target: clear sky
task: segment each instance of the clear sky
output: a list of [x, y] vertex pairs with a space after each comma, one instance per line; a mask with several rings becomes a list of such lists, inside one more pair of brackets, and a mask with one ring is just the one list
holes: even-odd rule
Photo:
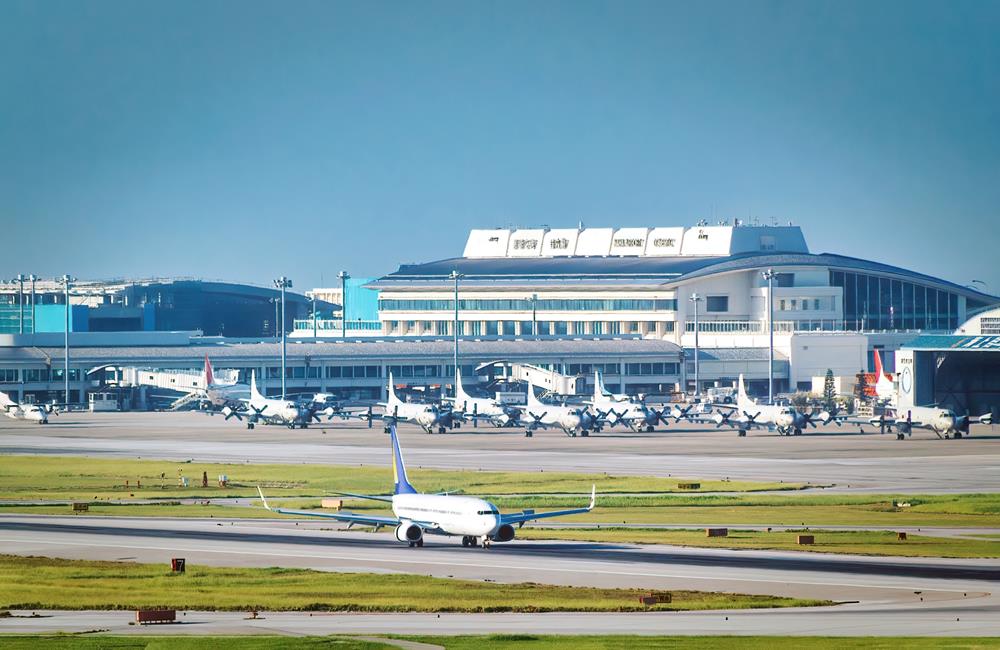
[[82, 278], [184, 275], [263, 283], [285, 273], [301, 288], [332, 283], [340, 268], [360, 277], [393, 271], [398, 264], [460, 255], [469, 228], [503, 225], [693, 225], [699, 218], [774, 217], [802, 225], [811, 249], [884, 261], [965, 284], [976, 278], [1000, 294], [1000, 2], [469, 2], [338, 2], [1, 0], [0, 25], [0, 276], [71, 273]]

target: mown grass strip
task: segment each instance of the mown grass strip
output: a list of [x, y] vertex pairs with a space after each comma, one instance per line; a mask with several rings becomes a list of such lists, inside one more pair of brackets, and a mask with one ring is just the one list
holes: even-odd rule
[[[331, 492], [344, 491], [378, 494], [392, 488], [392, 476], [389, 467], [256, 464], [186, 463], [173, 461], [18, 455], [0, 456], [0, 499], [36, 498], [45, 499], [170, 498], [215, 498], [223, 496], [256, 496], [255, 486], [262, 485], [273, 496], [316, 496]], [[804, 487], [800, 484], [708, 480], [553, 472], [483, 472], [473, 469], [458, 471], [433, 470], [409, 467], [410, 481], [426, 492], [462, 491], [469, 494], [588, 494], [594, 483], [601, 494], [660, 493], [691, 493], [678, 487], [680, 483], [700, 482], [698, 492], [726, 491], [795, 490]], [[227, 487], [218, 487], [218, 475], [226, 475], [230, 481]], [[180, 478], [188, 478], [189, 488], [180, 487]], [[202, 478], [207, 475], [208, 487], [202, 487]]]
[[830, 603], [823, 601], [763, 596], [686, 591], [674, 591], [672, 603], [645, 607], [638, 600], [645, 590], [568, 587], [530, 583], [504, 584], [397, 574], [334, 573], [300, 569], [274, 568], [238, 568], [189, 566], [186, 573], [173, 575], [165, 565], [91, 561], [0, 555], [0, 609], [131, 609], [149, 607], [197, 610], [251, 611], [464, 612], [644, 611], [648, 609], [671, 610], [739, 609], [819, 605]]
[[[896, 533], [888, 531], [828, 531], [815, 529], [796, 531], [748, 531], [730, 530], [727, 537], [707, 537], [704, 530], [675, 530], [628, 528], [574, 529], [547, 529], [526, 527], [517, 533], [521, 539], [543, 539], [645, 544], [665, 544], [706, 548], [798, 551], [883, 556], [914, 557], [991, 558], [1000, 557], [1000, 541], [977, 539], [908, 535], [905, 541], [898, 540]], [[796, 538], [801, 534], [814, 535], [814, 544], [799, 545]]]

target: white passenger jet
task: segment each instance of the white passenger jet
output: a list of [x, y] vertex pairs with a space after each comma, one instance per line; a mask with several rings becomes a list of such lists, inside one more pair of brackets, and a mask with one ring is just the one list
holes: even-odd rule
[[321, 421], [314, 410], [290, 400], [274, 399], [268, 398], [261, 394], [256, 386], [255, 373], [251, 373], [250, 398], [247, 402], [247, 413], [242, 413], [232, 406], [227, 405], [222, 410], [226, 420], [233, 418], [242, 421], [246, 418], [247, 429], [253, 429], [257, 423], [275, 424], [286, 426], [293, 429], [297, 427], [305, 429], [313, 421]]
[[874, 387], [876, 395], [880, 400], [894, 404], [897, 397], [897, 393], [892, 379], [884, 372], [881, 358], [878, 349], [874, 349], [874, 368], [875, 382]]
[[232, 407], [250, 400], [251, 393], [250, 388], [247, 384], [235, 383], [231, 384], [217, 383], [214, 374], [208, 355], [206, 354], [204, 360], [204, 392], [208, 403], [215, 408]]
[[58, 414], [58, 412], [54, 407], [34, 404], [20, 404], [12, 400], [6, 393], [0, 392], [0, 408], [7, 417], [17, 420], [32, 421], [38, 424], [48, 424], [48, 414], [53, 413]]
[[520, 529], [527, 521], [585, 513], [593, 509], [596, 496], [596, 486], [592, 488], [590, 504], [583, 508], [537, 513], [532, 510], [525, 510], [519, 513], [501, 514], [496, 506], [480, 498], [442, 494], [420, 493], [409, 483], [394, 424], [390, 424], [394, 493], [390, 496], [380, 496], [343, 493], [343, 496], [361, 498], [390, 503], [394, 517], [347, 513], [324, 513], [270, 507], [258, 486], [258, 491], [265, 508], [282, 514], [323, 517], [358, 525], [375, 527], [394, 526], [396, 539], [413, 547], [423, 547], [425, 534], [461, 536], [463, 546], [482, 546], [487, 549], [492, 542], [509, 542], [515, 538], [515, 526]]

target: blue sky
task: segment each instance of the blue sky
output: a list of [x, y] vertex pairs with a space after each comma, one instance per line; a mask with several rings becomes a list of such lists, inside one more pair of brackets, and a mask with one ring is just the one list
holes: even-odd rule
[[218, 2], [4, 1], [0, 6], [0, 223], [5, 240], [0, 275], [72, 273], [80, 278], [183, 275], [262, 283], [285, 273], [301, 288], [330, 283], [341, 267], [358, 276], [386, 273], [401, 263], [460, 255], [469, 228], [502, 225], [689, 225], [701, 218], [774, 217], [802, 225], [812, 249], [881, 260], [965, 284], [978, 278], [1000, 294], [1000, 74], [1000, 4], [984, 2], [703, 2]]

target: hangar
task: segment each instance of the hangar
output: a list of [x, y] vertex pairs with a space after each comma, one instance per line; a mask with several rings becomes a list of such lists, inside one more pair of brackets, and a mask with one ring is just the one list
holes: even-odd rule
[[1000, 410], [1000, 335], [925, 335], [919, 337], [896, 352], [896, 363], [898, 387], [898, 401], [900, 409], [916, 406], [938, 405], [952, 410], [959, 414], [966, 413], [977, 415], [991, 412], [996, 416]]

